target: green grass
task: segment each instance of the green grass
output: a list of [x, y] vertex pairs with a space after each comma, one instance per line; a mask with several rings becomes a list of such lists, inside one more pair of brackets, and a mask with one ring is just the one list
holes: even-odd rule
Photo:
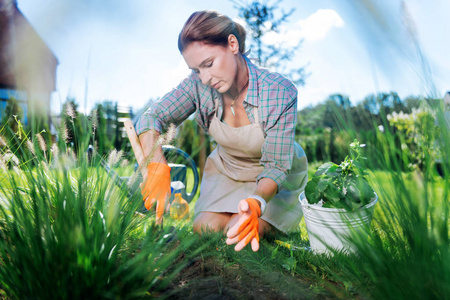
[[[263, 237], [260, 250], [255, 253], [248, 249], [238, 253], [223, 244], [224, 240], [218, 240], [215, 247], [208, 252], [215, 259], [217, 264], [231, 267], [236, 265], [261, 278], [268, 278], [267, 283], [273, 289], [290, 298], [298, 298], [298, 287], [303, 290], [304, 298], [333, 298], [346, 299], [350, 298], [389, 299], [450, 299], [450, 221], [449, 217], [450, 203], [450, 170], [448, 158], [443, 160], [444, 177], [439, 176], [436, 171], [435, 160], [436, 150], [430, 151], [430, 147], [437, 145], [428, 139], [416, 147], [418, 152], [414, 157], [421, 156], [421, 168], [408, 172], [403, 169], [409, 163], [408, 153], [397, 144], [397, 136], [387, 130], [383, 137], [379, 137], [377, 147], [369, 149], [372, 155], [366, 165], [369, 174], [368, 178], [379, 197], [368, 239], [353, 236], [353, 242], [357, 250], [357, 254], [347, 254], [335, 252], [333, 256], [317, 255], [305, 249], [309, 244], [303, 220], [297, 233], [286, 235], [281, 234]], [[444, 131], [438, 138], [441, 153], [450, 153], [450, 144], [448, 132]], [[278, 245], [274, 240], [281, 240], [297, 247], [294, 251]], [[277, 280], [272, 280], [271, 275], [275, 272], [288, 283], [284, 284]], [[310, 176], [320, 163], [310, 164], [308, 172]], [[420, 138], [424, 140], [430, 137], [425, 130]], [[447, 128], [441, 123], [439, 128]]]
[[[248, 249], [238, 252], [226, 245], [223, 233], [207, 234], [200, 237], [191, 231], [195, 200], [190, 203], [191, 218], [183, 221], [172, 220], [167, 213], [162, 226], [154, 226], [154, 213], [136, 214], [142, 204], [139, 192], [130, 197], [126, 187], [119, 187], [100, 165], [94, 165], [80, 152], [75, 163], [64, 143], [60, 145], [59, 156], [54, 153], [43, 154], [38, 150], [33, 154], [21, 146], [15, 154], [21, 157], [19, 165], [9, 160], [8, 171], [0, 172], [0, 291], [9, 298], [35, 298], [39, 299], [66, 298], [113, 298], [174, 297], [186, 289], [195, 294], [197, 276], [188, 276], [184, 273], [197, 261], [202, 268], [209, 267], [217, 271], [204, 274], [229, 276], [230, 281], [214, 281], [221, 294], [233, 280], [241, 282], [240, 289], [244, 298], [259, 295], [248, 287], [270, 292], [274, 298], [403, 299], [450, 299], [450, 281], [449, 166], [448, 157], [443, 163], [445, 177], [436, 175], [433, 154], [427, 148], [431, 143], [424, 143], [422, 169], [405, 172], [402, 166], [406, 165], [408, 158], [395, 142], [395, 136], [387, 131], [375, 149], [370, 149], [372, 154], [367, 164], [368, 178], [379, 197], [368, 239], [353, 238], [357, 254], [347, 254], [335, 252], [333, 256], [315, 254], [308, 250], [309, 243], [304, 220], [295, 233], [266, 235], [261, 241], [260, 250], [255, 253]], [[133, 176], [134, 168], [130, 166], [116, 169], [119, 176]], [[450, 153], [448, 136], [442, 135], [441, 153]], [[308, 172], [310, 177], [321, 162], [310, 164]], [[277, 240], [290, 243], [291, 249], [278, 245]], [[2, 147], [1, 152], [3, 158], [9, 149]], [[401, 164], [395, 161], [395, 157], [405, 160]]]
[[[134, 297], [172, 295], [177, 289], [166, 289], [174, 282], [180, 270], [174, 263], [188, 263], [187, 259], [179, 260], [180, 255], [198, 258], [198, 248], [203, 247], [201, 258], [227, 270], [243, 270], [279, 294], [294, 299], [301, 293], [305, 298], [331, 297], [343, 299], [360, 297], [401, 299], [431, 297], [444, 299], [449, 296], [444, 284], [448, 276], [448, 240], [436, 224], [436, 216], [420, 213], [414, 219], [412, 215], [424, 209], [422, 198], [425, 194], [430, 201], [430, 209], [434, 215], [444, 212], [438, 209], [446, 205], [446, 179], [433, 175], [430, 182], [424, 182], [421, 172], [372, 171], [368, 178], [379, 196], [379, 203], [376, 207], [370, 244], [360, 245], [360, 254], [348, 256], [337, 252], [333, 257], [317, 255], [305, 249], [309, 244], [303, 220], [297, 233], [271, 235], [262, 239], [260, 251], [255, 253], [248, 249], [238, 253], [226, 245], [222, 234], [211, 234], [200, 238], [192, 233], [192, 218], [195, 199], [191, 204], [191, 219], [182, 221], [173, 220], [166, 214], [164, 228], [176, 227], [178, 241], [185, 245], [181, 251], [165, 244], [166, 235], [174, 234], [154, 227], [152, 214], [136, 218], [133, 213], [141, 201], [139, 197], [130, 202], [126, 195], [101, 168], [82, 164], [69, 170], [60, 167], [46, 170], [41, 163], [28, 171], [2, 173], [2, 191], [3, 199], [16, 199], [3, 205], [2, 232], [2, 247], [2, 287], [10, 297], [22, 298], [33, 295], [38, 298], [79, 297]], [[412, 206], [398, 206], [399, 199], [406, 194]], [[279, 245], [274, 240], [285, 241], [297, 247], [294, 251]], [[117, 232], [108, 243], [107, 232]], [[14, 215], [14, 222], [9, 222], [6, 215]], [[310, 165], [309, 173], [315, 172], [316, 166]], [[426, 216], [426, 225], [420, 222]], [[117, 173], [131, 171], [127, 168]], [[100, 251], [104, 242], [106, 250]], [[18, 275], [17, 269], [25, 270]], [[155, 268], [163, 271], [154, 273]], [[415, 235], [408, 238], [413, 230]]]
[[[249, 276], [254, 276], [279, 293], [293, 299], [298, 298], [300, 292], [304, 298], [320, 298], [324, 297], [344, 299], [354, 298], [393, 299], [448, 299], [447, 277], [449, 273], [448, 254], [448, 242], [436, 240], [432, 230], [434, 226], [429, 221], [425, 228], [395, 205], [396, 193], [401, 183], [407, 186], [413, 194], [424, 194], [417, 172], [401, 173], [400, 183], [392, 178], [392, 173], [388, 171], [376, 171], [370, 173], [371, 182], [376, 186], [376, 192], [381, 196], [376, 207], [372, 231], [369, 242], [354, 240], [359, 250], [357, 254], [336, 253], [332, 256], [315, 254], [305, 249], [309, 244], [304, 222], [300, 223], [299, 231], [288, 235], [280, 234], [267, 236], [262, 239], [260, 250], [255, 253], [248, 248], [238, 253], [230, 246], [225, 245], [225, 240], [222, 234], [213, 234], [211, 238], [213, 242], [202, 254], [212, 258], [217, 266], [245, 269]], [[435, 176], [433, 180], [435, 185], [434, 205], [446, 205], [442, 196], [445, 191], [445, 179]], [[297, 248], [291, 249], [278, 245], [274, 240], [281, 240]], [[406, 239], [411, 229], [415, 232], [412, 240]], [[190, 230], [191, 223], [184, 223], [183, 230]], [[417, 207], [411, 206], [409, 213], [415, 212]], [[404, 221], [388, 219], [404, 217]], [[413, 228], [406, 227], [412, 223]], [[392, 215], [386, 214], [391, 211]], [[417, 195], [416, 200], [421, 197]]]
[[[0, 204], [0, 290], [10, 299], [66, 299], [108, 299], [112, 298], [129, 299], [155, 295], [167, 286], [185, 262], [177, 259], [184, 252], [190, 252], [185, 257], [198, 255], [202, 247], [189, 250], [195, 238], [191, 235], [181, 241], [176, 239], [176, 233], [169, 227], [156, 226], [152, 212], [145, 215], [135, 213], [142, 205], [140, 194], [130, 197], [126, 186], [119, 187], [100, 165], [93, 165], [81, 150], [75, 160], [63, 146], [49, 158], [36, 147], [33, 152], [20, 148], [23, 153], [18, 163], [6, 162], [11, 170], [0, 172], [0, 196], [2, 200]], [[3, 160], [10, 146], [0, 148]]]

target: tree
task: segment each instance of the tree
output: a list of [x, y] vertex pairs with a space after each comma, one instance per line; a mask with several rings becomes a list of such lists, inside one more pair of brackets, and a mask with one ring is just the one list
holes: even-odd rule
[[101, 104], [97, 104], [95, 108], [91, 111], [90, 116], [90, 121], [92, 125], [93, 133], [93, 145], [97, 152], [101, 155], [107, 155], [113, 148], [113, 144], [112, 140], [108, 138], [107, 133], [107, 121], [105, 117], [105, 107]]
[[101, 116], [105, 119], [106, 123], [106, 131], [105, 129], [107, 139], [114, 145], [116, 144], [117, 136], [117, 130], [116, 132], [117, 124], [117, 120], [116, 103], [110, 100], [106, 100], [102, 102], [102, 108], [103, 115]]
[[258, 64], [262, 66], [276, 71], [292, 80], [296, 85], [304, 85], [306, 76], [304, 67], [296, 68], [291, 68], [287, 66], [288, 62], [292, 61], [302, 42], [301, 40], [295, 47], [287, 47], [282, 42], [278, 44], [267, 44], [263, 43], [263, 39], [268, 33], [273, 32], [280, 33], [280, 27], [286, 23], [288, 19], [294, 11], [292, 8], [288, 13], [281, 10], [281, 15], [277, 15], [279, 8], [279, 4], [281, 0], [276, 1], [273, 5], [266, 1], [262, 2], [258, 1], [249, 2], [231, 0], [235, 5], [238, 10], [240, 18], [243, 18], [250, 32], [251, 39], [250, 46], [256, 53]]
[[377, 122], [377, 120], [373, 117], [375, 116], [370, 113], [370, 111], [366, 110], [362, 102], [360, 102], [355, 106], [350, 108], [353, 122], [354, 128], [358, 128], [359, 130], [363, 130], [368, 131], [372, 130]]
[[405, 107], [405, 112], [407, 113], [411, 113], [413, 108], [418, 108], [420, 107], [420, 103], [423, 101], [423, 97], [413, 96], [409, 96], [404, 99]]
[[349, 97], [341, 94], [333, 94], [329, 96], [328, 99], [333, 101], [337, 104], [336, 105], [340, 107], [344, 110], [348, 109], [351, 105]]

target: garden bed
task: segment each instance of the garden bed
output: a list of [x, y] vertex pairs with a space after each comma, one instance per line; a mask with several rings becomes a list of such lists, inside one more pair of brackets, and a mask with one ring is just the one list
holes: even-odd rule
[[276, 271], [272, 271], [261, 273], [251, 272], [243, 266], [237, 263], [229, 264], [224, 264], [214, 257], [210, 257], [205, 259], [200, 258], [191, 261], [187, 267], [180, 272], [164, 295], [172, 299], [328, 299], [336, 298], [331, 295], [325, 295], [325, 293], [316, 294], [311, 291], [307, 279], [298, 277], [293, 277]]

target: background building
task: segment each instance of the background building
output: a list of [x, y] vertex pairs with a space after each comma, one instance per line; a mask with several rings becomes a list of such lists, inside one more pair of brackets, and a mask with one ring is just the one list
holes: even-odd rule
[[55, 90], [56, 82], [56, 69], [58, 62], [55, 56], [17, 7], [17, 1], [13, 0], [0, 0], [0, 121], [5, 115], [5, 110], [12, 99], [16, 99], [23, 111], [22, 123], [27, 124], [32, 114], [36, 114], [47, 119], [50, 113], [50, 103], [51, 93]]

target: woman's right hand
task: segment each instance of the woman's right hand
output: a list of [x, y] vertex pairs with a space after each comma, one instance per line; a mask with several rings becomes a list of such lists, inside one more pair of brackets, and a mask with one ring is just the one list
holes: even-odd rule
[[161, 224], [164, 212], [166, 198], [170, 197], [170, 172], [171, 168], [167, 164], [161, 163], [151, 162], [147, 167], [146, 174], [144, 174], [144, 179], [141, 185], [141, 193], [143, 197], [144, 204], [147, 210], [150, 210], [156, 201], [156, 224]]
[[238, 206], [239, 214], [239, 219], [237, 223], [232, 227], [228, 230], [226, 243], [229, 245], [236, 244], [235, 248], [236, 252], [242, 250], [247, 244], [251, 243], [251, 247], [254, 252], [258, 251], [259, 247], [259, 235], [258, 231], [259, 227], [259, 218], [261, 215], [261, 211], [259, 206], [257, 202], [254, 198], [248, 198], [240, 201]]

